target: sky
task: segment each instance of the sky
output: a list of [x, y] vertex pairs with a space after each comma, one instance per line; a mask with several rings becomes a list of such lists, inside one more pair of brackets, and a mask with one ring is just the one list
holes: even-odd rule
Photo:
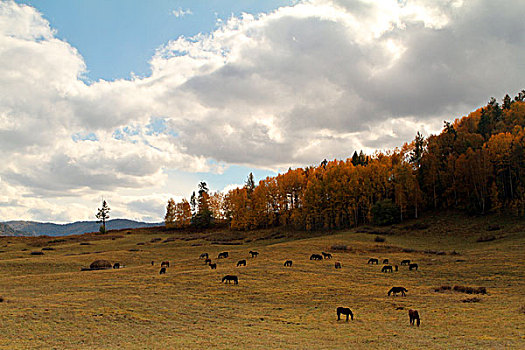
[[493, 96], [500, 99], [507, 93], [513, 96], [525, 87], [525, 2], [484, 0], [351, 0], [261, 1], [257, 0], [155, 1], [0, 0], [0, 201], [0, 220], [32, 220], [64, 223], [79, 220], [93, 220], [103, 197], [112, 209], [109, 216], [147, 221], [162, 221], [168, 199], [188, 198], [201, 181], [206, 181], [212, 191], [224, 191], [243, 184], [251, 171], [257, 181], [294, 167], [317, 165], [324, 159], [348, 159], [356, 149], [371, 154], [377, 150], [392, 149], [412, 140], [418, 130], [426, 136], [440, 131], [444, 120], [452, 121], [485, 104]]

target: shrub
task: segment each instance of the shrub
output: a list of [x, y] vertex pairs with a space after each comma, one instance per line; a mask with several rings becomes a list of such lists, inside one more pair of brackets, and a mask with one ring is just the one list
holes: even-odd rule
[[334, 245], [331, 246], [331, 251], [347, 251], [348, 249], [346, 245], [338, 244]]
[[384, 237], [376, 236], [374, 240], [376, 242], [385, 242], [385, 238]]
[[105, 234], [107, 231], [104, 225], [101, 225], [99, 229], [99, 233], [101, 234]]
[[29, 254], [32, 255], [44, 255], [44, 253], [40, 251], [33, 251]]
[[474, 297], [472, 298], [463, 299], [462, 302], [467, 303], [479, 302], [482, 300], [476, 297]]
[[485, 287], [479, 287], [477, 288], [465, 286], [454, 286], [453, 290], [458, 292], [462, 292], [468, 294], [486, 294], [487, 292]]
[[398, 223], [400, 220], [400, 208], [394, 203], [390, 200], [382, 200], [384, 201], [379, 201], [374, 204], [371, 209], [373, 220], [372, 220], [375, 225], [383, 226]]
[[449, 286], [440, 286], [442, 287], [435, 288], [435, 292], [442, 292], [447, 290], [451, 290], [451, 287]]
[[487, 242], [492, 241], [496, 239], [496, 237], [492, 235], [493, 236], [482, 236], [478, 238], [476, 242]]

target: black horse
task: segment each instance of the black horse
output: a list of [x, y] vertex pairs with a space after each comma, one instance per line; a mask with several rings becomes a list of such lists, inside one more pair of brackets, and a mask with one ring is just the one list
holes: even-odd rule
[[256, 251], [249, 251], [249, 254], [251, 254], [251, 257], [254, 258], [258, 256], [260, 254]]
[[367, 263], [368, 264], [375, 264], [377, 265], [379, 261], [378, 259], [374, 258], [370, 258]]
[[230, 284], [229, 283], [232, 281], [235, 283], [233, 284], [238, 284], [238, 277], [233, 275], [227, 275], [223, 277], [222, 282]]
[[318, 254], [312, 254], [310, 258], [310, 260], [323, 260], [323, 256]]
[[151, 261], [151, 265], [154, 266], [154, 261]]
[[332, 255], [329, 253], [321, 252], [323, 253], [321, 253], [324, 259], [332, 259]]
[[113, 269], [119, 269], [120, 267], [120, 263], [116, 262], [118, 263], [116, 263], [113, 265]]
[[414, 325], [414, 322], [417, 321], [417, 325], [419, 328], [420, 324], [420, 318], [417, 310], [410, 309], [408, 312], [409, 313], [410, 325]]
[[389, 259], [384, 259], [383, 262], [383, 264], [386, 264], [384, 265], [389, 264]]
[[409, 270], [418, 270], [418, 264], [416, 263], [413, 263], [409, 264]]
[[205, 266], [207, 264], [209, 264], [211, 263], [211, 259], [207, 258], [206, 258], [204, 262], [205, 262]]
[[392, 292], [395, 297], [398, 294], [396, 293], [401, 293], [403, 297], [407, 295], [404, 293], [409, 291], [405, 288], [403, 287], [393, 287], [389, 290], [388, 295], [389, 297]]
[[160, 272], [159, 270], [159, 274], [165, 274], [166, 272], [166, 267], [161, 267]]
[[218, 254], [218, 259], [225, 258], [227, 258], [229, 256], [228, 252], [222, 252]]
[[410, 264], [410, 260], [406, 259], [408, 260], [403, 260], [401, 261], [401, 265], [409, 265]]
[[335, 262], [335, 269], [341, 269], [342, 267], [340, 262]]
[[209, 256], [208, 253], [202, 253], [199, 258], [201, 259], [206, 258], [206, 259], [210, 257]]
[[237, 266], [237, 267], [242, 266], [246, 266], [246, 260], [243, 259], [243, 260], [238, 261]]
[[287, 260], [286, 262], [285, 260], [284, 266], [287, 267], [292, 267], [292, 262], [293, 264], [292, 260]]
[[216, 263], [210, 263], [209, 265], [211, 269], [216, 269], [217, 266]]
[[385, 265], [384, 267], [383, 265], [381, 272], [385, 272], [383, 273], [389, 272], [393, 272], [393, 267], [390, 265]]
[[352, 311], [348, 308], [343, 307], [339, 307], [338, 306], [337, 311], [338, 320], [340, 320], [340, 316], [341, 314], [346, 315], [346, 321], [348, 321], [349, 317], [350, 316], [353, 321], [353, 315]]
[[164, 261], [161, 263], [161, 267], [169, 267], [170, 265], [169, 261]]

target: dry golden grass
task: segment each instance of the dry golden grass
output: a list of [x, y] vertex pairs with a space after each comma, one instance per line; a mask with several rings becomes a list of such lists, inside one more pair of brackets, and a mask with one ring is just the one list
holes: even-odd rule
[[[498, 239], [490, 242], [476, 242], [493, 218], [470, 219], [459, 216], [443, 215], [424, 219], [431, 225], [426, 229], [410, 229], [408, 224], [382, 229], [386, 242], [374, 243], [377, 233], [356, 233], [355, 230], [322, 236], [299, 239], [297, 233], [275, 234], [276, 229], [251, 233], [171, 233], [158, 230], [135, 230], [131, 235], [123, 231], [112, 234], [114, 240], [98, 236], [70, 237], [65, 242], [47, 243], [54, 238], [0, 238], [0, 245], [0, 309], [0, 349], [50, 348], [65, 349], [176, 349], [180, 348], [249, 349], [337, 349], [348, 348], [391, 349], [472, 349], [525, 348], [525, 281], [525, 226], [522, 221], [501, 219]], [[381, 273], [381, 266], [365, 264], [370, 257], [388, 258], [393, 265], [407, 258], [419, 264], [419, 271], [408, 271], [408, 267], [399, 265], [399, 272]], [[488, 294], [475, 294], [480, 302], [461, 302], [474, 296], [449, 290], [435, 293], [435, 288], [447, 285], [486, 287]], [[126, 265], [124, 269], [79, 272], [97, 258]], [[350, 307], [356, 316], [353, 322], [337, 321], [335, 311], [338, 306]], [[331, 251], [333, 260], [309, 261], [310, 254], [330, 251], [331, 246], [344, 246], [348, 249]], [[422, 322], [419, 328], [409, 325], [408, 308], [418, 309]], [[408, 288], [407, 296], [388, 297], [387, 292], [393, 285]], [[211, 270], [197, 257], [206, 251], [219, 268]], [[220, 284], [221, 278], [228, 273], [239, 276], [239, 285]], [[158, 275], [161, 260], [169, 260], [171, 265], [165, 275]], [[49, 246], [56, 250], [45, 250], [43, 257], [29, 254]], [[229, 250], [230, 258], [217, 260], [217, 253]], [[287, 258], [293, 260], [293, 267], [287, 269], [282, 265]], [[259, 258], [249, 258], [249, 250], [259, 251]], [[247, 266], [236, 268], [239, 259], [247, 259]], [[334, 261], [342, 262], [342, 270], [334, 269]], [[246, 243], [239, 245], [223, 245], [211, 243]], [[155, 238], [162, 238], [161, 242], [150, 242]], [[454, 249], [461, 255], [450, 255]], [[434, 254], [444, 250], [445, 255]]]

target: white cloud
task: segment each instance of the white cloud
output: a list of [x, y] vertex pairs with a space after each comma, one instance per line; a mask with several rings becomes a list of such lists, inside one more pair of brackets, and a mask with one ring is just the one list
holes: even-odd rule
[[193, 14], [191, 10], [189, 9], [183, 10], [183, 9], [179, 7], [178, 9], [172, 11], [172, 15], [173, 15], [178, 18], [181, 17], [183, 17], [187, 15], [191, 15]]
[[[112, 193], [121, 213], [134, 217], [152, 217], [146, 206], [160, 207], [160, 197], [170, 198], [166, 185], [177, 181], [169, 177], [173, 170], [221, 173], [228, 164], [276, 169], [315, 164], [325, 158], [344, 158], [361, 149], [368, 151], [397, 146], [413, 138], [417, 131], [436, 132], [444, 121], [466, 113], [487, 101], [490, 96], [500, 97], [523, 89], [525, 49], [525, 25], [520, 15], [525, 12], [525, 3], [515, 2], [510, 6], [490, 1], [372, 1], [310, 0], [257, 16], [246, 14], [219, 23], [214, 32], [190, 38], [176, 38], [159, 48], [150, 62], [152, 73], [149, 77], [109, 82], [102, 80], [87, 86], [81, 79], [87, 68], [78, 51], [68, 43], [58, 39], [50, 25], [34, 8], [9, 1], [0, 2], [0, 146], [1, 176], [0, 218], [39, 217], [49, 214], [50, 219], [85, 218], [83, 211], [96, 205], [101, 193]], [[29, 208], [52, 208], [46, 213], [30, 213]], [[173, 14], [180, 17], [192, 12], [179, 8]], [[157, 192], [156, 198], [140, 198]], [[154, 120], [162, 120], [162, 125], [154, 125]]]

